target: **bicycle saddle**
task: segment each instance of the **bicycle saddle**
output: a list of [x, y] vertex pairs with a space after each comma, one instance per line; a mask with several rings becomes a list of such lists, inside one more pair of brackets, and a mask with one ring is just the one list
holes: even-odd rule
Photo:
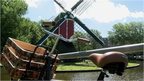
[[104, 54], [102, 54], [94, 53], [89, 56], [90, 60], [96, 65], [99, 67], [103, 68], [104, 70], [108, 70], [110, 74], [111, 73], [112, 74], [117, 73], [119, 75], [123, 75], [121, 74], [125, 71], [124, 70], [126, 67], [128, 63], [128, 59], [126, 55], [120, 52], [108, 52]]

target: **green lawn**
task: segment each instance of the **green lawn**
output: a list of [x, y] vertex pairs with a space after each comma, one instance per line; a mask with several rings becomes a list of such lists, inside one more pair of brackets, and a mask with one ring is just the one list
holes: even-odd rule
[[[102, 69], [100, 68], [95, 65], [90, 61], [85, 61], [87, 62], [82, 62], [68, 63], [62, 63], [58, 65], [57, 71], [66, 71], [79, 70], [95, 70]], [[140, 65], [136, 63], [128, 63], [128, 66], [126, 67], [130, 67]]]
[[[59, 64], [57, 70], [58, 71], [66, 71], [79, 70], [92, 70], [101, 69], [95, 66], [97, 65], [95, 65], [90, 61], [85, 61], [87, 62], [83, 62], [69, 63]], [[5, 67], [0, 67], [1, 75], [0, 80], [10, 80], [10, 78], [7, 72], [4, 68]], [[135, 66], [139, 65], [140, 64], [134, 63], [128, 63], [128, 67]]]
[[128, 67], [138, 66], [140, 64], [136, 63], [128, 63], [128, 64], [127, 68]]

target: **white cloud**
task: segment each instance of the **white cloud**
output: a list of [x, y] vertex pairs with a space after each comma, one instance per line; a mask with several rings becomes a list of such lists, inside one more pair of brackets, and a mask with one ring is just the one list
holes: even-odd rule
[[140, 11], [142, 12], [131, 12], [130, 15], [131, 17], [138, 18], [144, 18], [144, 12]]
[[25, 1], [28, 5], [28, 6], [33, 8], [37, 8], [40, 3], [42, 0], [25, 0]]
[[[125, 5], [113, 3], [111, 0], [95, 0], [97, 1], [93, 3], [80, 17], [83, 18], [92, 18], [96, 20], [98, 22], [102, 23], [106, 23], [113, 22], [113, 21], [126, 19], [127, 17], [136, 18], [143, 18], [144, 16], [144, 12], [140, 11], [142, 12], [130, 12], [127, 6]], [[80, 1], [78, 0], [63, 0], [63, 5], [64, 3], [65, 8], [69, 9], [75, 4], [74, 2]], [[57, 5], [56, 8], [59, 13], [61, 10]]]
[[92, 18], [93, 18], [97, 21], [100, 22], [104, 22], [105, 23], [113, 21], [122, 19], [128, 16], [129, 15], [129, 11], [127, 7], [123, 5], [120, 4], [116, 5], [108, 0], [97, 0], [96, 3], [93, 4], [86, 12], [87, 13], [82, 14], [83, 19], [85, 16], [86, 18], [86, 14], [87, 15]]

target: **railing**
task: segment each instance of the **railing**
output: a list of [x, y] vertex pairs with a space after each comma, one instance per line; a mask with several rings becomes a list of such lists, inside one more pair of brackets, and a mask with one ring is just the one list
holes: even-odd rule
[[144, 43], [140, 43], [138, 44], [125, 45], [121, 46], [112, 47], [97, 49], [84, 51], [74, 52], [67, 53], [63, 53], [58, 55], [59, 59], [70, 59], [83, 58], [87, 58], [90, 54], [95, 53], [103, 53], [101, 54], [112, 51], [117, 51], [125, 53], [128, 53], [139, 52], [143, 51]]

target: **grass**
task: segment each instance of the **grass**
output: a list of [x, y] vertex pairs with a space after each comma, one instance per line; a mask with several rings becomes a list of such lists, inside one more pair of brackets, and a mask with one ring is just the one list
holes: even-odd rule
[[[95, 70], [102, 69], [95, 66], [97, 65], [94, 65], [91, 61], [87, 61], [87, 60], [83, 62], [67, 63], [62, 63], [58, 65], [57, 71], [67, 71], [80, 70]], [[0, 67], [1, 75], [0, 80], [10, 80], [10, 78], [7, 72], [4, 67]], [[130, 67], [140, 65], [137, 63], [128, 63], [128, 67]]]
[[140, 64], [136, 63], [128, 63], [128, 64], [127, 68], [128, 67], [138, 66]]
[[[81, 62], [67, 63], [62, 63], [58, 65], [57, 71], [67, 71], [80, 70], [97, 70], [102, 69], [98, 67], [90, 61], [86, 60], [87, 61]], [[139, 65], [140, 64], [134, 63], [128, 63], [128, 66], [126, 67], [131, 67]]]
[[[86, 62], [80, 62], [66, 63], [62, 63], [58, 65], [57, 71], [68, 71], [71, 70], [69, 71], [74, 70], [94, 70], [98, 69], [98, 67], [96, 67], [93, 63], [89, 61], [84, 61]], [[99, 68], [99, 69], [100, 69], [101, 68]]]

